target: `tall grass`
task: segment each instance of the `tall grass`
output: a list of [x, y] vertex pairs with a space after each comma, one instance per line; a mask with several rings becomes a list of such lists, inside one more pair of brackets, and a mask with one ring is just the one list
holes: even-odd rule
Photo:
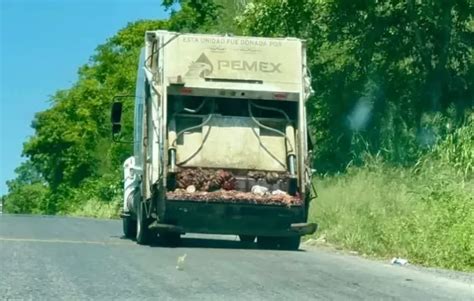
[[118, 218], [120, 211], [120, 202], [117, 201], [105, 203], [97, 199], [89, 199], [83, 204], [79, 208], [79, 206], [71, 210], [67, 215], [72, 216], [88, 217], [103, 218]]
[[370, 161], [363, 167], [352, 167], [343, 175], [315, 179], [315, 183], [318, 188], [319, 197], [312, 205], [310, 211], [310, 219], [320, 224], [319, 236], [324, 236], [329, 243], [377, 257], [388, 257], [399, 256], [408, 258], [412, 263], [461, 270], [474, 271], [474, 179], [473, 174], [474, 152], [474, 124], [471, 119], [468, 125], [451, 134], [430, 153], [422, 158], [414, 168], [403, 168], [391, 166], [378, 159]]
[[99, 178], [92, 179], [84, 182], [79, 188], [68, 191], [68, 195], [67, 202], [62, 202], [64, 205], [60, 213], [75, 216], [103, 218], [118, 218], [122, 202], [123, 192], [118, 175], [112, 174], [106, 174]]

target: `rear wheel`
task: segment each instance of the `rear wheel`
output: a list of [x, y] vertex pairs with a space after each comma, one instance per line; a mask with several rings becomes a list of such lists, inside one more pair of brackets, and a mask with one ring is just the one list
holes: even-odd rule
[[257, 244], [259, 248], [264, 249], [276, 249], [278, 246], [278, 240], [276, 237], [272, 237], [261, 236], [257, 237]]
[[136, 237], [137, 227], [137, 223], [129, 216], [122, 218], [123, 228], [123, 232], [125, 237], [128, 238], [132, 238]]
[[181, 242], [181, 237], [180, 233], [166, 232], [164, 233], [160, 233], [160, 238], [163, 244], [167, 246], [172, 246], [170, 247], [178, 246]]
[[300, 241], [300, 236], [293, 236], [289, 237], [258, 237], [257, 239], [257, 243], [260, 248], [265, 249], [273, 249], [288, 250], [295, 251], [299, 249]]
[[140, 205], [138, 207], [137, 217], [136, 228], [136, 239], [137, 243], [142, 245], [149, 244], [150, 244], [153, 238], [153, 236], [152, 231], [148, 228], [151, 223], [151, 219], [150, 219], [146, 216], [145, 203], [140, 201]]
[[255, 240], [256, 236], [248, 235], [239, 235], [239, 238], [241, 242], [246, 243], [253, 243]]
[[294, 251], [298, 250], [300, 245], [300, 236], [294, 236], [290, 237], [286, 237], [280, 238], [280, 249]]

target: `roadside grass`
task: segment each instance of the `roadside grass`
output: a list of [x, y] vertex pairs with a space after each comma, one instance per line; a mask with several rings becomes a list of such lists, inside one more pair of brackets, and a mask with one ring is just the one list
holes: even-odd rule
[[311, 204], [309, 219], [318, 223], [320, 227], [316, 235], [331, 244], [371, 256], [388, 258], [395, 257], [407, 258], [411, 263], [467, 271], [474, 271], [474, 180], [459, 174], [456, 170], [444, 165], [437, 166], [436, 162], [425, 164], [423, 168], [417, 170], [391, 167], [381, 162], [375, 162], [359, 168], [349, 168], [348, 172], [338, 176], [315, 179], [319, 197]]
[[371, 256], [384, 258], [399, 257], [407, 258], [411, 263], [474, 272], [474, 114], [470, 114], [464, 126], [449, 134], [419, 159], [418, 163], [409, 168], [397, 167], [387, 164], [378, 157], [367, 157], [365, 166], [348, 168], [346, 172], [340, 175], [313, 179], [319, 195], [310, 208], [309, 219], [318, 223], [320, 227], [315, 236], [331, 244]]
[[80, 207], [76, 207], [66, 214], [70, 216], [87, 217], [102, 218], [115, 219], [119, 217], [120, 209], [120, 203], [114, 201], [106, 203], [102, 201], [95, 199], [91, 199], [80, 205]]
[[100, 178], [94, 179], [87, 181], [77, 189], [69, 191], [69, 197], [67, 201], [63, 201], [62, 204], [67, 204], [64, 208], [61, 213], [74, 216], [101, 218], [117, 218], [119, 217], [123, 193], [118, 175], [110, 174], [112, 175], [105, 175]]

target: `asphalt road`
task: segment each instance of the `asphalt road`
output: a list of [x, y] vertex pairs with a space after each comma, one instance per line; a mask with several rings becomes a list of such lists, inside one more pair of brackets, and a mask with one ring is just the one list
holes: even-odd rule
[[[258, 250], [254, 246], [244, 247], [234, 237], [208, 236], [185, 236], [182, 246], [178, 248], [169, 248], [158, 246], [139, 246], [132, 241], [121, 239], [121, 222], [117, 221], [78, 218], [0, 215], [0, 299], [64, 300], [123, 300], [147, 299], [160, 300], [418, 300], [474, 300], [473, 274], [463, 274], [453, 277], [452, 273], [440, 273], [423, 269], [395, 266], [382, 262], [371, 261], [355, 256], [337, 254], [331, 251], [311, 247], [297, 252]], [[176, 268], [178, 258], [187, 254], [181, 270]]]

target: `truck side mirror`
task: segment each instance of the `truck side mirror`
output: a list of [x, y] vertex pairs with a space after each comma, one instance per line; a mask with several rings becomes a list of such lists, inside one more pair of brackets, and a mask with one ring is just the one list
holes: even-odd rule
[[112, 105], [111, 115], [112, 129], [112, 133], [115, 134], [119, 133], [121, 130], [121, 125], [122, 107], [122, 103], [120, 102], [114, 102]]

